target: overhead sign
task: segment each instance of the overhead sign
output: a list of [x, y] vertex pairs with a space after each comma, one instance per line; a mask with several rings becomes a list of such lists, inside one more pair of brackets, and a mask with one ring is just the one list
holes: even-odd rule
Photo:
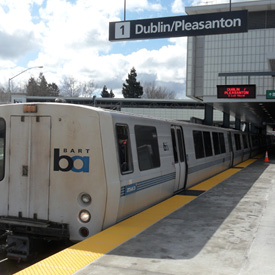
[[266, 90], [266, 99], [275, 99], [275, 90]]
[[165, 38], [174, 37], [191, 36], [206, 35], [219, 34], [243, 32], [248, 32], [248, 22], [247, 24], [248, 13], [247, 10], [237, 11], [204, 14], [170, 17], [156, 18], [139, 20], [112, 22], [109, 23], [109, 41], [126, 40], [149, 39], [156, 38]]
[[252, 98], [256, 98], [256, 85], [217, 85], [217, 98], [237, 99], [243, 99]]

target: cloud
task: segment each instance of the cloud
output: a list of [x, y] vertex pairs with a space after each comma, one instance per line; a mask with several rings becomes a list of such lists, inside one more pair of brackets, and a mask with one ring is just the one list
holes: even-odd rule
[[5, 59], [16, 59], [37, 47], [35, 40], [34, 34], [31, 32], [21, 31], [17, 31], [13, 34], [10, 34], [0, 31], [0, 58]]
[[172, 5], [172, 12], [175, 13], [183, 13], [181, 14], [185, 13], [185, 7], [182, 0], [175, 0]]
[[152, 3], [151, 1], [143, 0], [135, 0], [131, 1], [126, 1], [126, 9], [130, 9], [128, 10], [133, 11], [139, 12], [147, 10], [148, 11], [159, 11], [163, 9], [162, 5], [159, 3]]
[[[185, 83], [186, 38], [168, 39], [165, 46], [161, 46], [156, 50], [149, 50], [145, 48], [143, 41], [139, 41], [139, 46], [134, 50], [123, 54], [123, 46], [120, 54], [112, 54], [113, 43], [108, 42], [109, 22], [122, 20], [123, 15], [124, 1], [103, 0], [99, 1], [83, 0], [74, 1], [58, 0], [1, 0], [5, 4], [0, 4], [0, 41], [4, 41], [0, 46], [0, 58], [11, 61], [3, 63], [7, 68], [1, 68], [1, 76], [0, 81], [6, 81], [10, 76], [15, 75], [27, 67], [44, 65], [43, 72], [48, 82], [54, 82], [60, 84], [64, 75], [72, 76], [80, 81], [92, 80], [100, 89], [105, 85], [110, 89], [115, 90], [117, 94], [121, 93], [121, 87], [132, 67], [136, 68], [139, 80], [148, 79], [154, 79], [163, 83]], [[162, 1], [154, 0], [132, 0], [127, 2], [127, 11], [137, 16], [146, 12], [150, 12], [149, 16], [157, 16], [171, 7]], [[32, 56], [26, 64], [18, 63], [18, 61], [28, 57], [34, 51], [36, 56]], [[125, 42], [126, 47], [131, 49], [135, 42]], [[31, 70], [32, 74], [39, 74], [40, 70]], [[21, 80], [19, 77], [13, 80], [14, 85]], [[173, 5], [180, 5], [180, 1], [176, 0]], [[24, 74], [22, 79], [27, 79], [28, 75]]]

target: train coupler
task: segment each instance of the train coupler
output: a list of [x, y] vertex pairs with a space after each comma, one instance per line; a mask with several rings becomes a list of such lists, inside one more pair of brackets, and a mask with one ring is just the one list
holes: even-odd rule
[[11, 259], [22, 260], [27, 260], [29, 256], [30, 252], [30, 241], [29, 237], [23, 236], [10, 235], [7, 237], [6, 244], [6, 248], [7, 258]]
[[7, 231], [0, 236], [0, 240], [3, 239], [7, 238], [7, 236], [12, 235], [12, 231], [8, 230], [5, 230]]

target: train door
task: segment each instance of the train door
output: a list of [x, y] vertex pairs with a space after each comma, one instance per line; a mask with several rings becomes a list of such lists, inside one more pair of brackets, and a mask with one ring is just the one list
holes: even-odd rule
[[181, 189], [185, 187], [186, 175], [186, 165], [185, 154], [184, 141], [182, 128], [178, 126], [172, 126], [171, 128], [171, 132], [173, 148], [174, 158], [176, 173], [176, 177], [175, 181], [174, 192]]
[[10, 156], [10, 171], [9, 194], [9, 216], [13, 216], [27, 218], [48, 219], [49, 184], [50, 180], [49, 174], [50, 169], [49, 165], [50, 153], [50, 146], [51, 122], [50, 117], [12, 116], [11, 119]]
[[230, 167], [231, 167], [233, 166], [234, 158], [233, 146], [232, 141], [232, 137], [230, 132], [228, 132], [228, 142], [229, 146], [230, 160]]

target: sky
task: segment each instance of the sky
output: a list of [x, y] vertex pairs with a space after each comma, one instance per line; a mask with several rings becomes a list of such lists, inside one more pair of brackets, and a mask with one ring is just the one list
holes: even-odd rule
[[[112, 90], [117, 97], [122, 97], [122, 86], [130, 71], [134, 67], [137, 73], [137, 79], [143, 85], [147, 83], [154, 83], [176, 93], [176, 98], [185, 98], [186, 59], [186, 37], [175, 38], [112, 42], [108, 41], [109, 31], [109, 22], [124, 21], [124, 0], [0, 0], [0, 85], [8, 90], [9, 81], [11, 77], [11, 87], [24, 87], [31, 76], [38, 79], [39, 73], [43, 73], [48, 83], [54, 82], [60, 87], [64, 77], [72, 77], [82, 83], [92, 81], [99, 92], [106, 84], [108, 91]], [[175, 16], [186, 15], [185, 6], [191, 6], [224, 3], [229, 3], [230, 0], [126, 0], [126, 20], [131, 20]], [[245, 1], [232, 0], [232, 3]], [[44, 68], [36, 68], [41, 65]]]

